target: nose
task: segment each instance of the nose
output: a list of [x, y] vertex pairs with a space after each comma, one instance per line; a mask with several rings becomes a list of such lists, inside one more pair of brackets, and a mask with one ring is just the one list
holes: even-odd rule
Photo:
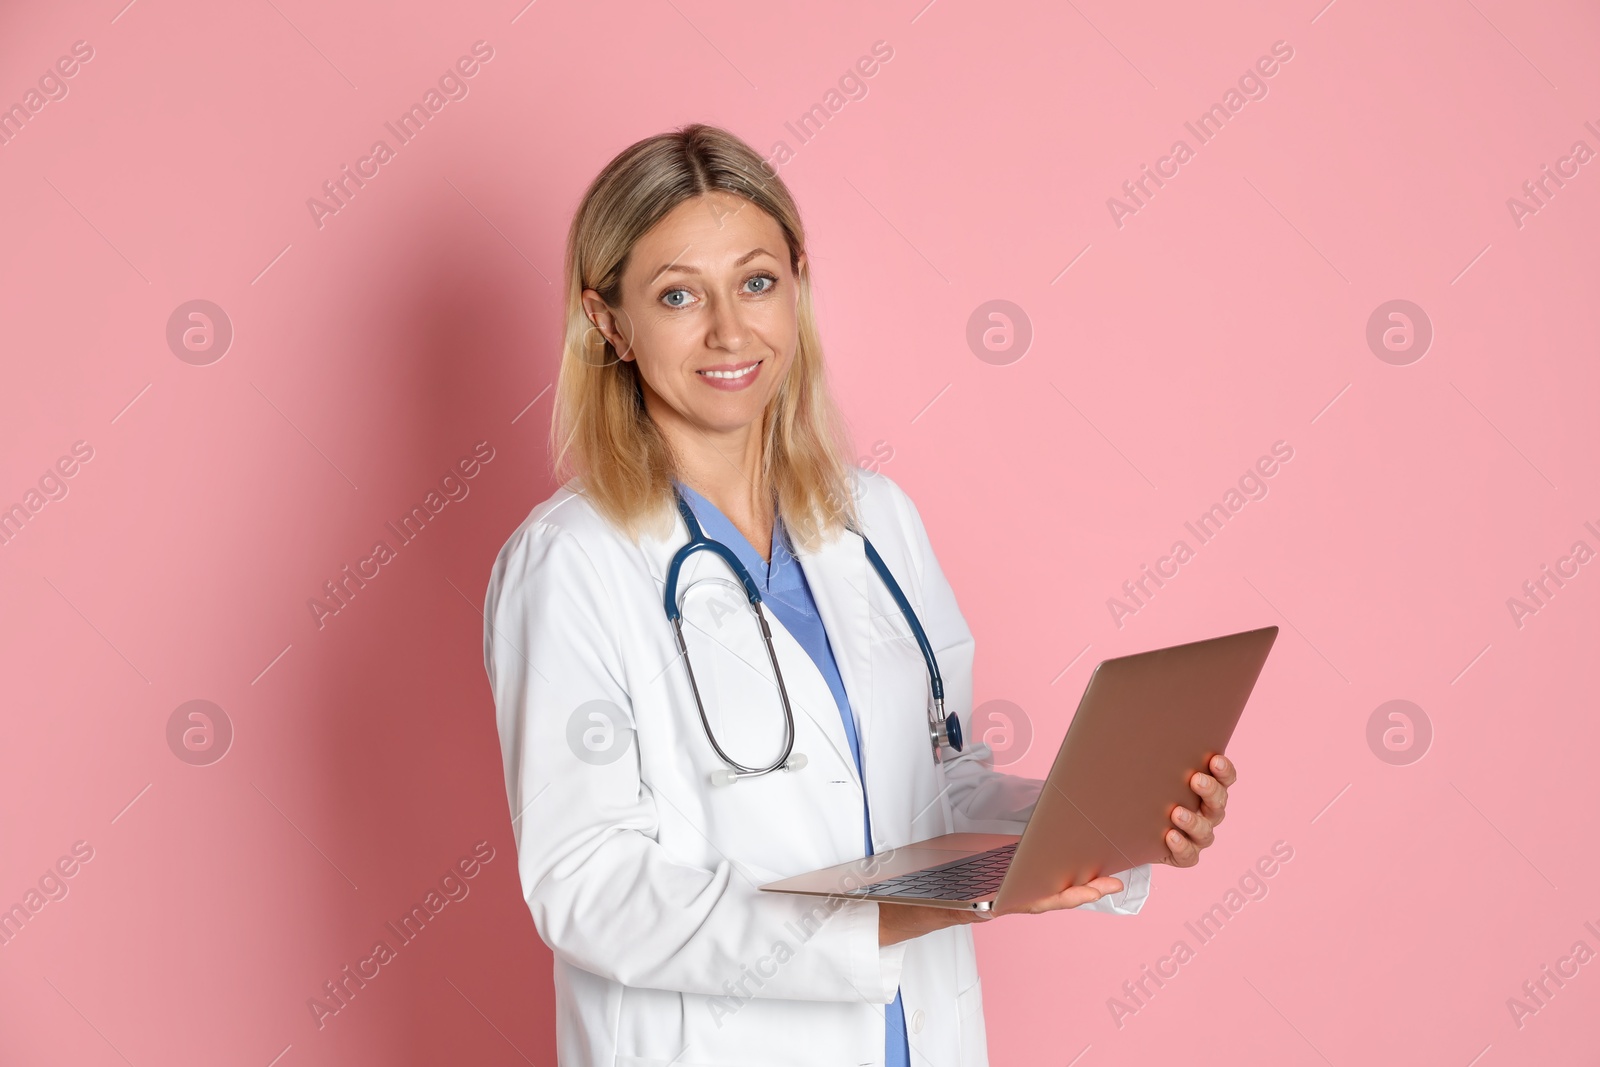
[[734, 353], [741, 351], [748, 343], [749, 331], [737, 299], [715, 297], [712, 302], [709, 334], [707, 341], [709, 347], [722, 349]]

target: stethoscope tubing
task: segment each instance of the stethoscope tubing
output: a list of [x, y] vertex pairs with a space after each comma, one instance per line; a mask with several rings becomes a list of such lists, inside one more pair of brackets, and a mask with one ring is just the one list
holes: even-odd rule
[[[793, 713], [756, 582], [734, 552], [727, 546], [706, 536], [681, 493], [674, 488], [675, 503], [688, 531], [688, 540], [674, 555], [668, 570], [663, 596], [665, 612], [672, 625], [679, 654], [684, 663], [704, 732], [717, 756], [733, 770], [729, 780], [766, 775], [790, 763], [795, 737]], [[721, 748], [710, 725], [683, 634], [681, 609], [677, 601], [678, 581], [682, 568], [695, 551], [710, 551], [722, 559], [737, 577], [759, 625], [780, 697], [785, 719], [785, 741], [780, 758], [764, 768], [749, 767], [734, 760]], [[935, 728], [934, 745], [936, 760], [942, 744], [961, 750], [959, 722], [952, 723], [943, 715], [944, 689], [936, 657], [918, 617], [879, 553], [865, 535], [861, 535], [867, 557], [910, 626], [929, 674], [936, 718], [948, 727], [948, 740], [943, 740], [945, 727]], [[804, 757], [795, 757], [798, 768]]]

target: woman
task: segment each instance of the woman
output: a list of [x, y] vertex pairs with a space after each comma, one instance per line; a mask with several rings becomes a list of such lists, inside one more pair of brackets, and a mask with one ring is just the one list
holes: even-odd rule
[[[988, 1061], [969, 911], [759, 892], [759, 885], [956, 830], [1020, 833], [1042, 783], [997, 773], [981, 739], [931, 759], [925, 662], [888, 590], [868, 566], [862, 535], [868, 536], [922, 621], [942, 672], [947, 706], [964, 724], [971, 712], [973, 641], [912, 502], [890, 479], [854, 468], [826, 387], [800, 218], [788, 191], [745, 143], [717, 128], [694, 125], [637, 143], [611, 161], [586, 192], [568, 233], [566, 338], [551, 432], [556, 471], [570, 480], [531, 513], [498, 554], [487, 593], [485, 653], [498, 716], [522, 887], [540, 935], [554, 952], [559, 1058], [562, 1065], [903, 1064], [983, 1064]], [[706, 535], [730, 547], [757, 585], [792, 712], [787, 720], [749, 602], [727, 563], [706, 550], [691, 554], [676, 577], [686, 658], [666, 615], [665, 583], [689, 532], [679, 498]], [[1187, 867], [1210, 842], [1235, 772], [1221, 757], [1194, 783], [1203, 807], [1169, 833], [1170, 862]], [[1030, 910], [1081, 907], [1132, 915], [1148, 895], [1149, 869], [1144, 867], [1068, 889]], [[730, 762], [760, 770], [789, 747], [785, 767], [727, 782]]]

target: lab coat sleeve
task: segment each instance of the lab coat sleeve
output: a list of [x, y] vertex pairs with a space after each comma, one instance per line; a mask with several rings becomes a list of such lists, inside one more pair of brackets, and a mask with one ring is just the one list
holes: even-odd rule
[[[992, 748], [972, 732], [974, 639], [958, 606], [955, 595], [940, 566], [919, 513], [909, 496], [895, 485], [895, 495], [910, 533], [924, 608], [919, 614], [939, 663], [945, 691], [946, 711], [954, 711], [960, 719], [965, 743], [961, 752], [945, 759], [944, 768], [956, 831], [1021, 834], [1045, 782], [994, 770]], [[1138, 913], [1149, 894], [1151, 865], [1147, 864], [1114, 874], [1123, 882], [1123, 890], [1105, 896], [1078, 909], [1128, 915]]]
[[755, 881], [724, 856], [710, 869], [674, 857], [657, 839], [662, 811], [648, 783], [643, 782], [620, 634], [610, 622], [617, 602], [575, 533], [552, 524], [530, 523], [509, 541], [494, 565], [485, 608], [485, 662], [494, 696], [523, 895], [542, 938], [555, 954], [579, 968], [626, 985], [708, 995], [889, 1003], [899, 986], [906, 944], [878, 945], [878, 906], [873, 902], [758, 892]]

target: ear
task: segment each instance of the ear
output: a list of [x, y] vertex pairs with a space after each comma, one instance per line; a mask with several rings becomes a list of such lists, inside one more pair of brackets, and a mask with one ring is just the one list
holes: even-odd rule
[[627, 338], [622, 334], [618, 317], [596, 290], [586, 288], [580, 296], [584, 312], [590, 323], [590, 329], [602, 335], [622, 360], [629, 360], [633, 358]]

